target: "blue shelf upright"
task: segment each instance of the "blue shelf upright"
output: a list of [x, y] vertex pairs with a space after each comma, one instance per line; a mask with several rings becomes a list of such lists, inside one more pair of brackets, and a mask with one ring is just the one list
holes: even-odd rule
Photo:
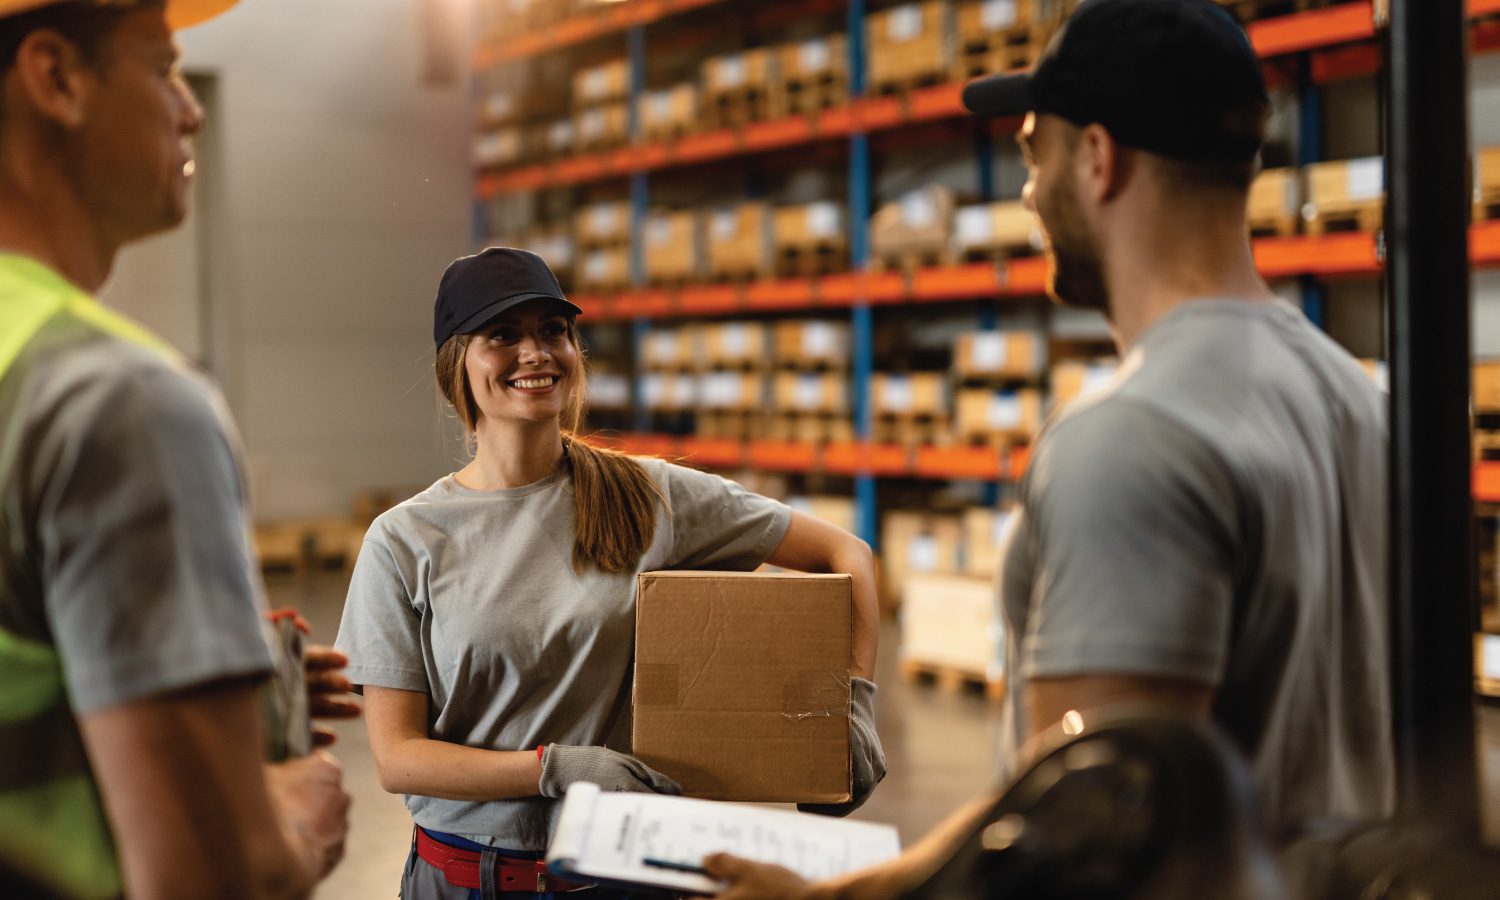
[[[848, 191], [851, 264], [855, 271], [867, 269], [870, 247], [869, 224], [872, 212], [873, 183], [867, 132], [857, 131], [851, 135]], [[873, 433], [872, 389], [873, 371], [873, 317], [867, 298], [859, 297], [854, 303], [851, 318], [853, 365], [852, 399], [857, 439], [868, 441]], [[850, 0], [847, 12], [847, 40], [850, 98], [862, 97], [866, 91], [865, 0]], [[878, 551], [879, 517], [876, 479], [871, 472], [861, 471], [855, 477], [855, 502], [857, 534]]]

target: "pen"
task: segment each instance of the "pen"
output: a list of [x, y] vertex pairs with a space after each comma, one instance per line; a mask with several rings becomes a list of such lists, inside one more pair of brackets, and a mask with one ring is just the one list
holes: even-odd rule
[[649, 857], [642, 857], [642, 863], [647, 866], [702, 875], [707, 875], [706, 870], [699, 865]]

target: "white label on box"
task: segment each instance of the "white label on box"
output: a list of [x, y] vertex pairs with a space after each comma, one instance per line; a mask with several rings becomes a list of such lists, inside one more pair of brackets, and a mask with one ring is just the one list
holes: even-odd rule
[[805, 73], [820, 72], [829, 69], [831, 56], [829, 42], [825, 39], [815, 39], [802, 42], [798, 51], [798, 67]]
[[973, 335], [971, 347], [971, 365], [976, 372], [998, 372], [1006, 366], [1008, 355], [1008, 345], [1007, 334], [1003, 332], [984, 332]]
[[722, 408], [734, 405], [738, 397], [737, 385], [733, 374], [716, 373], [702, 376], [699, 385], [699, 390], [703, 405], [712, 408]]
[[793, 400], [795, 408], [804, 409], [820, 409], [823, 405], [823, 379], [817, 375], [798, 375], [796, 381]]
[[485, 103], [486, 114], [489, 118], [497, 120], [510, 118], [515, 104], [509, 92], [496, 92], [490, 94]]
[[717, 240], [729, 240], [734, 238], [738, 230], [738, 218], [735, 210], [718, 210], [713, 213], [710, 223], [710, 229], [712, 237]]
[[590, 281], [596, 282], [608, 280], [611, 275], [611, 256], [606, 250], [588, 254], [584, 261], [583, 267], [586, 278]]
[[1016, 394], [1004, 393], [995, 393], [990, 398], [987, 417], [989, 426], [996, 429], [1019, 429], [1023, 422], [1023, 410], [1020, 397]]
[[1283, 210], [1294, 215], [1301, 207], [1301, 203], [1299, 179], [1289, 177], [1286, 181]]
[[654, 123], [669, 122], [673, 114], [672, 95], [671, 91], [658, 91], [650, 94], [648, 104], [648, 117]]
[[731, 358], [741, 358], [749, 355], [750, 345], [749, 329], [745, 325], [738, 323], [730, 323], [722, 326], [720, 334], [723, 354]]
[[802, 333], [802, 350], [805, 357], [812, 359], [820, 359], [838, 356], [839, 332], [833, 323], [817, 321], [810, 321], [803, 324]]
[[573, 122], [569, 120], [555, 122], [549, 127], [547, 136], [549, 147], [555, 151], [564, 151], [570, 149], [574, 143], [575, 127]]
[[1486, 635], [1482, 638], [1481, 671], [1483, 677], [1490, 679], [1500, 679], [1500, 636], [1494, 635]]
[[675, 332], [667, 331], [653, 331], [647, 334], [646, 353], [648, 359], [654, 363], [661, 364], [668, 364], [674, 360], [677, 341], [677, 336]]
[[659, 375], [645, 375], [641, 381], [641, 392], [644, 405], [649, 408], [657, 408], [662, 406], [666, 389], [665, 378]]
[[741, 87], [747, 81], [747, 62], [744, 56], [739, 54], [735, 54], [721, 57], [718, 62], [718, 87], [725, 89], [731, 89]]
[[955, 227], [960, 245], [965, 247], [988, 243], [994, 236], [994, 218], [988, 205], [961, 207], [956, 214]]
[[668, 244], [672, 241], [673, 233], [670, 219], [663, 217], [653, 217], [647, 221], [647, 238], [650, 245], [656, 247]]
[[630, 398], [629, 379], [618, 375], [594, 374], [588, 378], [588, 393], [589, 405], [598, 408], [618, 409], [629, 405]]
[[698, 385], [696, 379], [688, 376], [678, 376], [671, 380], [676, 407], [681, 408], [695, 406]]
[[824, 201], [811, 204], [806, 208], [806, 228], [809, 234], [814, 237], [832, 237], [837, 235], [840, 230], [840, 222], [841, 218], [839, 205], [830, 202]]
[[1016, 0], [984, 0], [980, 9], [982, 27], [989, 32], [1011, 27], [1016, 24], [1018, 16]]
[[939, 569], [941, 561], [939, 542], [931, 535], [919, 535], [910, 539], [907, 548], [907, 565], [910, 570], [918, 572], [932, 572]]
[[907, 412], [912, 408], [914, 401], [914, 392], [911, 379], [905, 376], [891, 375], [886, 377], [884, 383], [883, 412]]
[[907, 194], [900, 199], [901, 218], [904, 225], [913, 229], [930, 227], [936, 222], [938, 213], [936, 201], [932, 193], [925, 191], [915, 191]]
[[609, 73], [607, 67], [597, 67], [584, 71], [582, 82], [583, 100], [594, 100], [603, 98], [609, 91]]
[[603, 110], [588, 110], [582, 114], [579, 121], [579, 132], [586, 141], [602, 137], [605, 130], [606, 123]]
[[619, 220], [618, 208], [611, 204], [598, 204], [590, 208], [588, 214], [589, 231], [593, 234], [598, 235], [612, 233], [618, 228]]
[[1382, 157], [1372, 157], [1364, 159], [1352, 160], [1347, 163], [1347, 183], [1348, 200], [1373, 200], [1381, 198], [1384, 193], [1384, 162]]
[[889, 10], [887, 22], [887, 36], [893, 42], [900, 43], [910, 41], [922, 36], [924, 27], [923, 10], [921, 4], [913, 3]]

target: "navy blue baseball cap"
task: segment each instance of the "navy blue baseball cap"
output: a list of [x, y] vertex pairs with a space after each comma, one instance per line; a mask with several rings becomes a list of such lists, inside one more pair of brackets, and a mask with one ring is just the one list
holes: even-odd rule
[[506, 311], [531, 300], [546, 299], [557, 301], [575, 317], [583, 311], [566, 298], [555, 276], [542, 258], [533, 252], [512, 248], [490, 247], [477, 254], [459, 258], [449, 265], [441, 278], [434, 307], [434, 338], [437, 348], [453, 336], [475, 332]]
[[962, 100], [971, 113], [991, 117], [1020, 116], [1032, 111], [1057, 115], [1081, 127], [1098, 122], [1123, 145], [1186, 161], [1249, 162], [1261, 150], [1268, 93], [1260, 62], [1245, 32], [1227, 11], [1212, 0], [1083, 0], [1030, 72], [987, 77], [966, 84]]

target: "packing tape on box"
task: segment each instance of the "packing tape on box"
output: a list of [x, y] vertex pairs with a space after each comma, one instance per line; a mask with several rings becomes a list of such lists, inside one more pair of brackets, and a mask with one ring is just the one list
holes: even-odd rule
[[799, 721], [809, 718], [824, 718], [849, 715], [851, 682], [847, 672], [836, 670], [804, 670], [783, 685], [783, 716], [788, 719]]

